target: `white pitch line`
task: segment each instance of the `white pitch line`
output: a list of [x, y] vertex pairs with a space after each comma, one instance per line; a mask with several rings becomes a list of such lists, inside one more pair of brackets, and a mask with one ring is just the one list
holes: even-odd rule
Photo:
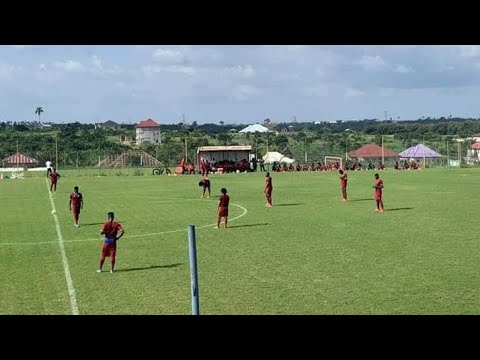
[[[160, 235], [168, 234], [177, 232], [188, 231], [188, 229], [177, 229], [179, 230], [174, 230], [154, 233], [142, 234], [126, 236], [123, 238], [127, 239], [129, 238], [144, 237]], [[2, 245], [35, 245], [54, 244], [58, 242], [52, 241], [48, 242], [41, 242], [19, 243], [0, 243], [0, 247]], [[246, 215], [248, 211], [245, 207], [237, 204], [231, 203], [231, 205], [237, 206], [243, 210], [242, 214], [234, 218], [229, 219], [229, 223], [238, 219]], [[62, 240], [62, 243], [69, 242], [81, 242], [100, 241], [100, 238], [92, 238], [88, 239], [68, 240]], [[216, 225], [216, 223], [211, 223], [213, 224], [204, 225], [196, 228], [196, 229], [200, 229]], [[54, 215], [57, 222], [58, 222], [57, 216]]]
[[50, 192], [48, 180], [46, 180], [47, 186], [47, 190], [49, 193], [50, 200], [57, 233], [57, 238], [61, 253], [63, 266], [69, 295], [70, 299], [71, 310], [73, 315], [79, 315], [79, 311], [77, 303], [76, 294], [75, 289], [73, 285], [73, 281], [71, 276], [67, 258], [62, 234], [61, 233], [60, 225], [56, 213], [55, 205], [53, 200], [52, 193]]

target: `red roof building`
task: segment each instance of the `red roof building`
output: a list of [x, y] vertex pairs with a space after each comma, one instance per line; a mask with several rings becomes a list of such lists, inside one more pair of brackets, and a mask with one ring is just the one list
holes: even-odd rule
[[18, 152], [17, 153], [8, 157], [3, 160], [5, 165], [5, 166], [10, 167], [17, 166], [28, 167], [33, 167], [37, 165], [38, 161], [35, 159], [27, 156]]
[[161, 144], [161, 139], [160, 124], [156, 123], [153, 119], [148, 119], [139, 122], [136, 128], [136, 142], [138, 145], [145, 144]]
[[155, 121], [151, 119], [147, 119], [147, 120], [140, 121], [138, 125], [137, 124], [137, 128], [160, 128], [160, 124], [156, 123]]
[[375, 144], [369, 144], [365, 145], [354, 151], [349, 152], [348, 155], [351, 158], [382, 158], [382, 156], [386, 158], [392, 158], [399, 157], [399, 154], [383, 146], [383, 152], [382, 147]]

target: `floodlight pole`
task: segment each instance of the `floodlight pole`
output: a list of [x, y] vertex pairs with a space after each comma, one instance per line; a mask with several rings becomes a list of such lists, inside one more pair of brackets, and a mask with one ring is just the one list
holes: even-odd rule
[[200, 315], [199, 306], [199, 297], [198, 280], [197, 263], [196, 248], [195, 225], [189, 225], [188, 228], [189, 253], [190, 266], [191, 282], [191, 291], [192, 311], [192, 315]]

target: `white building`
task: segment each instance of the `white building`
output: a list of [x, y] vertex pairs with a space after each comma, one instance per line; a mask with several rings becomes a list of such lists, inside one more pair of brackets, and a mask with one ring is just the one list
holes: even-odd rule
[[160, 124], [156, 123], [153, 119], [148, 119], [146, 120], [140, 121], [136, 128], [136, 142], [138, 145], [145, 144], [161, 144], [161, 137]]

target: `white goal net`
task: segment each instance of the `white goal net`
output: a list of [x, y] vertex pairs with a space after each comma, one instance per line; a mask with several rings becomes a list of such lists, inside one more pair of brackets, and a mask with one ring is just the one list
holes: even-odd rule
[[327, 156], [325, 156], [325, 158], [324, 165], [328, 168], [337, 169], [342, 168], [343, 170], [343, 162], [341, 157]]

